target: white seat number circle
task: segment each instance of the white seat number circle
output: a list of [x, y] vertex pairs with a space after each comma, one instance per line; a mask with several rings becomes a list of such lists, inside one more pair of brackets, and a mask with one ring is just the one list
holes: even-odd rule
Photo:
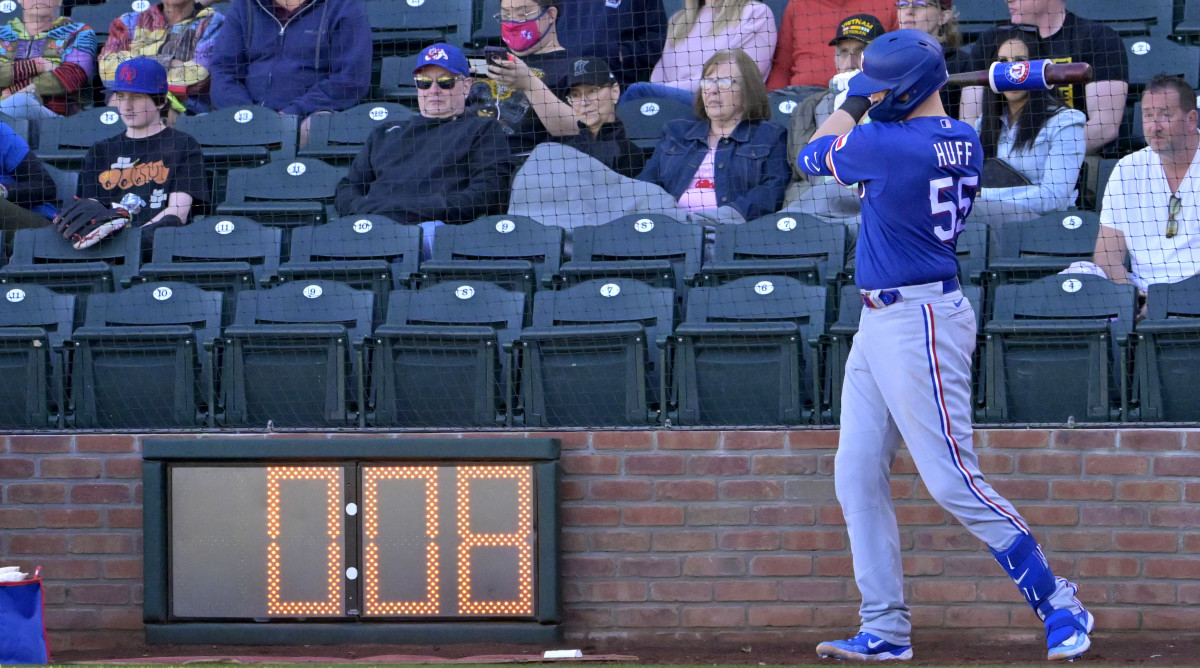
[[495, 226], [496, 231], [503, 234], [509, 233], [515, 230], [515, 225], [514, 221], [507, 219], [498, 220]]
[[635, 230], [641, 233], [651, 232], [654, 228], [654, 223], [652, 219], [644, 218], [636, 221], [633, 226]]
[[475, 289], [469, 285], [461, 285], [455, 291], [455, 296], [463, 300], [472, 298], [475, 294]]
[[1066, 229], [1072, 230], [1080, 228], [1083, 224], [1082, 219], [1078, 216], [1067, 216], [1062, 221], [1062, 226]]
[[323, 290], [321, 286], [314, 284], [312, 284], [305, 287], [302, 293], [306, 298], [313, 299], [319, 298], [323, 294]]
[[373, 223], [367, 219], [359, 219], [354, 222], [352, 226], [353, 231], [360, 234], [370, 232], [373, 227]]
[[757, 294], [764, 295], [770, 294], [774, 289], [773, 282], [765, 280], [755, 284], [754, 289]]
[[153, 298], [159, 301], [164, 301], [168, 300], [172, 297], [173, 293], [171, 288], [164, 286], [159, 286], [153, 290]]
[[17, 4], [12, 0], [3, 0], [0, 4], [0, 12], [8, 14], [12, 13], [17, 9]]
[[226, 235], [235, 231], [235, 224], [229, 220], [221, 220], [215, 224], [214, 229], [218, 234]]
[[777, 229], [784, 232], [788, 232], [794, 230], [797, 226], [797, 222], [795, 218], [789, 216], [778, 219], [776, 225]]
[[648, 102], [642, 105], [639, 109], [640, 113], [644, 116], [651, 116], [656, 115], [660, 110], [658, 103]]
[[1062, 284], [1062, 288], [1065, 292], [1072, 293], [1078, 292], [1082, 287], [1082, 283], [1079, 279], [1066, 279]]
[[236, 112], [233, 117], [236, 123], [247, 123], [253, 120], [254, 114], [251, 110], [243, 109]]
[[415, 7], [419, 7], [424, 4], [425, 0], [406, 0], [408, 6]]
[[23, 301], [26, 296], [25, 290], [18, 288], [14, 288], [6, 291], [6, 299], [10, 302], [17, 303]]
[[620, 286], [614, 283], [608, 283], [600, 287], [600, 295], [607, 297], [614, 297], [620, 294]]
[[287, 166], [287, 174], [294, 176], [298, 176], [303, 175], [306, 171], [306, 165], [301, 162], [293, 162]]
[[1139, 41], [1131, 45], [1130, 49], [1134, 55], [1147, 55], [1151, 50], [1151, 45], [1147, 42], [1143, 41]]
[[121, 119], [118, 113], [114, 111], [105, 111], [100, 116], [100, 121], [106, 125], [111, 125], [116, 123]]
[[793, 100], [785, 100], [778, 105], [779, 111], [784, 114], [791, 115], [797, 105], [797, 103]]
[[132, 9], [137, 12], [145, 11], [149, 8], [151, 3], [147, 0], [134, 0], [131, 4]]
[[389, 113], [387, 109], [383, 107], [374, 107], [368, 112], [369, 118], [375, 121], [380, 121], [384, 120], [388, 117]]

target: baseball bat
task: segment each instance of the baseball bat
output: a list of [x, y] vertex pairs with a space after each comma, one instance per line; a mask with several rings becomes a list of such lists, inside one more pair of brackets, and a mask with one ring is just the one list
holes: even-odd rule
[[979, 85], [992, 87], [992, 91], [1049, 89], [1055, 86], [1091, 82], [1093, 74], [1091, 65], [1087, 63], [1072, 63], [1060, 64], [1045, 60], [1040, 61], [1024, 61], [1004, 63], [995, 63], [987, 70], [966, 72], [950, 75], [948, 85], [957, 86], [972, 86]]

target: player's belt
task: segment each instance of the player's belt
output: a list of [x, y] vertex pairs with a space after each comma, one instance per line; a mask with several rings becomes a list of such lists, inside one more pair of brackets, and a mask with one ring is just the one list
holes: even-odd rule
[[905, 286], [897, 288], [870, 290], [859, 290], [865, 308], [880, 309], [904, 301], [924, 303], [960, 289], [959, 281], [956, 277], [947, 280], [918, 285]]

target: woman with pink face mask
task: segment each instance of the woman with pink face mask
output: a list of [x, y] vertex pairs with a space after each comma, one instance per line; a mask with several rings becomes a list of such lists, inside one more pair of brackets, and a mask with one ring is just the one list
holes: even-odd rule
[[577, 58], [566, 51], [558, 41], [555, 26], [559, 11], [559, 0], [501, 0], [500, 12], [493, 17], [501, 24], [501, 36], [511, 52], [506, 60], [488, 62], [488, 79], [477, 80], [469, 97], [470, 112], [496, 118], [508, 135], [514, 153], [526, 154], [538, 144], [556, 137], [577, 135], [578, 129], [573, 111], [566, 99], [569, 89], [568, 77]]

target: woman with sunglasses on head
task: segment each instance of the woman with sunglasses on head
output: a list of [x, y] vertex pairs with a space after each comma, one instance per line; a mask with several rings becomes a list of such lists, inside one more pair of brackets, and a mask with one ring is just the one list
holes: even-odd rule
[[754, 61], [743, 51], [735, 49], [718, 51], [704, 65], [699, 92], [695, 93], [694, 108], [698, 120], [677, 120], [669, 122], [651, 158], [638, 178], [659, 185], [676, 198], [681, 207], [718, 222], [744, 222], [779, 210], [791, 173], [787, 156], [786, 129], [768, 122], [770, 111], [766, 90]]
[[555, 25], [559, 14], [559, 0], [501, 0], [499, 13], [493, 17], [501, 25], [501, 36], [511, 52], [507, 58], [488, 62], [488, 78], [475, 82], [468, 103], [475, 114], [496, 118], [508, 136], [514, 153], [528, 153], [539, 143], [559, 137], [576, 135], [578, 131], [573, 110], [566, 100], [569, 89], [568, 76], [576, 57], [568, 53], [558, 41]]
[[[895, 4], [898, 18], [899, 28], [921, 30], [935, 37], [943, 48], [948, 72], [957, 73], [962, 71], [962, 52], [963, 38], [959, 26], [959, 13], [953, 4], [953, 0], [896, 0]], [[961, 98], [961, 91], [956, 87], [944, 87], [940, 93], [946, 114], [954, 119], [958, 117]]]
[[[1086, 150], [1085, 129], [1087, 119], [1083, 112], [1065, 107], [1056, 90], [1010, 91], [999, 94], [988, 91], [985, 96], [984, 114], [976, 124], [986, 160], [981, 189], [975, 200], [972, 220], [993, 225], [1030, 220], [1046, 213], [1071, 207], [1077, 198], [1076, 185]], [[1039, 59], [1038, 44], [1026, 32], [1012, 30], [1003, 33], [992, 59], [999, 62], [1013, 62]], [[1021, 180], [1016, 174], [993, 176], [996, 165], [1004, 172], [1015, 171], [1028, 184], [1014, 185]]]

